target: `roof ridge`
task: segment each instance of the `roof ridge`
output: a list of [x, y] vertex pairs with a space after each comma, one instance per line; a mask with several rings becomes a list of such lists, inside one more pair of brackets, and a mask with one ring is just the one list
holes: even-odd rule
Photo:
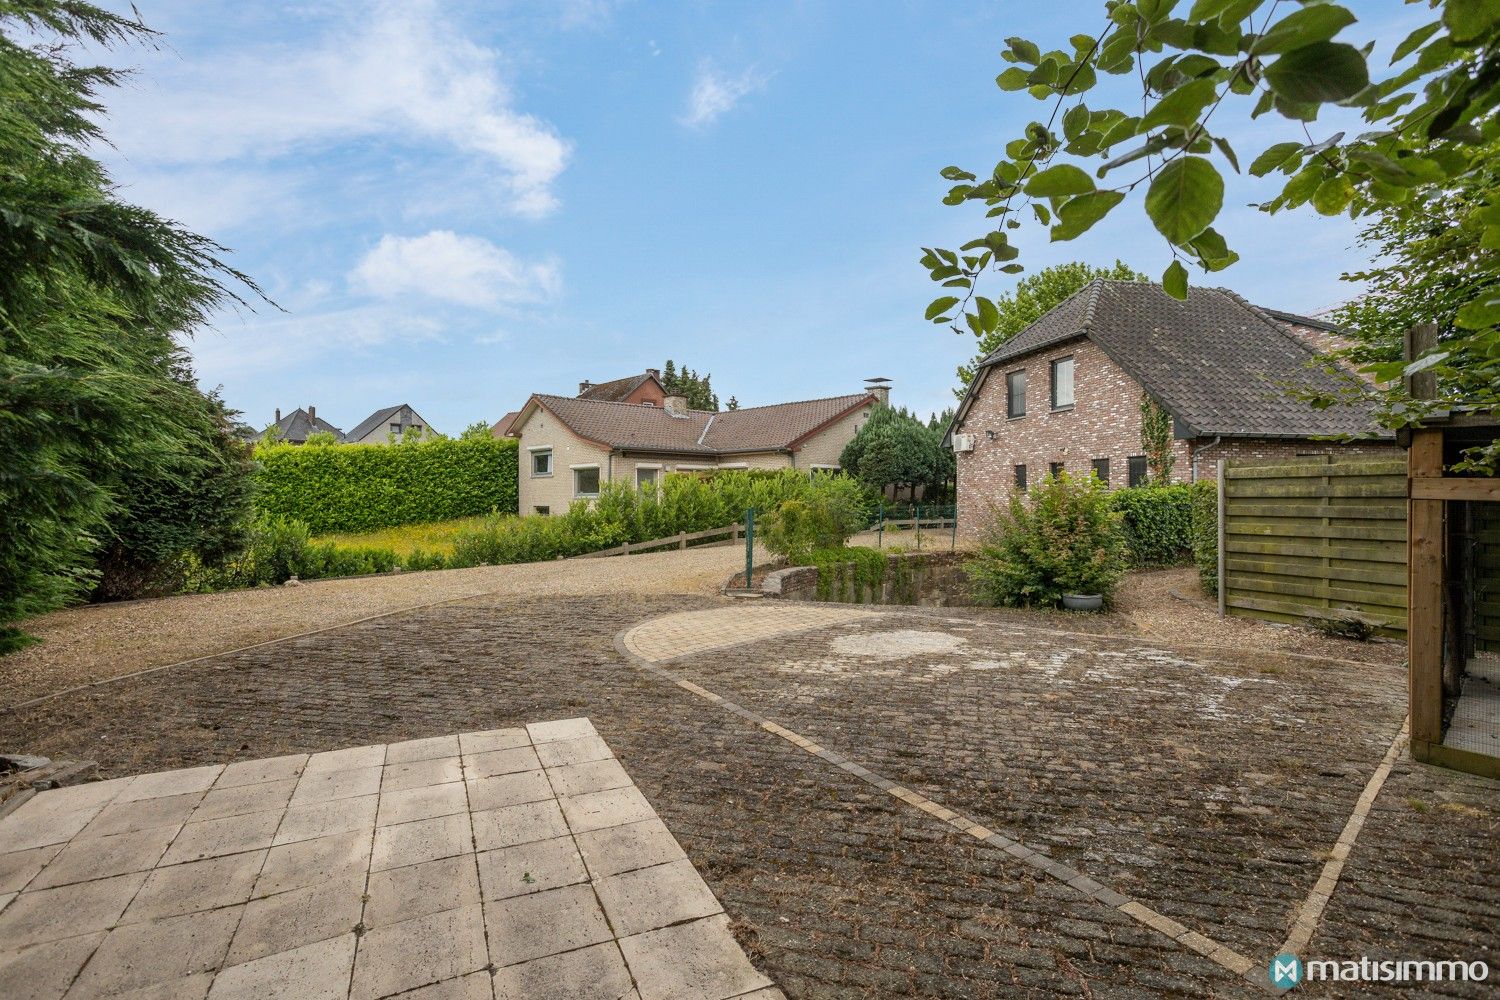
[[764, 404], [753, 407], [740, 407], [734, 410], [712, 411], [695, 411], [698, 412], [716, 412], [721, 414], [734, 413], [744, 413], [756, 410], [761, 410], [787, 406], [863, 397], [872, 395], [866, 391], [827, 397], [819, 397], [801, 400], [794, 400], [771, 404]]
[[1219, 292], [1269, 326], [1312, 358], [1318, 358], [1322, 355], [1305, 339], [1292, 331], [1283, 323], [1277, 321], [1260, 307], [1250, 302], [1232, 289], [1218, 287], [1210, 290]]

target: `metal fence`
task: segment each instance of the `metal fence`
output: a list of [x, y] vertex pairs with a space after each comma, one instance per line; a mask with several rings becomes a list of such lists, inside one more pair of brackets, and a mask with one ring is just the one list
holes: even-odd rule
[[1221, 609], [1230, 614], [1280, 621], [1343, 620], [1359, 621], [1382, 635], [1405, 636], [1407, 607], [1407, 552], [1406, 467], [1403, 459], [1321, 455], [1282, 460], [1230, 460], [1221, 464], [1220, 515]]

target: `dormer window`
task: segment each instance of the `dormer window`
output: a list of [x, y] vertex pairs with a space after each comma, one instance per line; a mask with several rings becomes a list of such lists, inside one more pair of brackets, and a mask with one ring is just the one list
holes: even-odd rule
[[655, 403], [649, 400], [647, 400], [642, 402], [642, 405], [646, 407], [655, 407]]

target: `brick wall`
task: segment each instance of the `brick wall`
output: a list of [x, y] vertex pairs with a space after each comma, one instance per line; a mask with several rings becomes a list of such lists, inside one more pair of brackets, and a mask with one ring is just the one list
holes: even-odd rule
[[[1090, 341], [1079, 339], [1011, 365], [993, 368], [958, 431], [975, 435], [975, 450], [957, 454], [960, 533], [973, 537], [990, 521], [994, 509], [1007, 503], [1014, 488], [1015, 466], [1026, 464], [1030, 483], [1039, 482], [1048, 472], [1050, 463], [1060, 462], [1068, 473], [1087, 473], [1094, 458], [1109, 458], [1109, 487], [1118, 489], [1128, 486], [1128, 458], [1145, 454], [1140, 442], [1142, 387]], [[1299, 440], [1230, 440], [1212, 444], [1211, 438], [1194, 442], [1174, 441], [1173, 482], [1189, 482], [1196, 478], [1214, 477], [1219, 458], [1282, 458], [1305, 454], [1382, 454], [1398, 451], [1393, 444], [1372, 442], [1350, 444]], [[1051, 361], [1067, 357], [1074, 358], [1075, 405], [1069, 409], [1051, 409]], [[1027, 372], [1027, 415], [1012, 419], [1007, 417], [1006, 375], [1022, 368]]]

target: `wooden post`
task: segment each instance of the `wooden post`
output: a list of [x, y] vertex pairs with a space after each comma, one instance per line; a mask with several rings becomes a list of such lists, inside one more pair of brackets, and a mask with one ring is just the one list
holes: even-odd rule
[[[1404, 333], [1404, 359], [1408, 364], [1419, 359], [1437, 347], [1439, 330], [1436, 323], [1413, 325]], [[1402, 376], [1407, 396], [1417, 400], [1430, 400], [1437, 396], [1436, 374], [1431, 368], [1413, 375]]]
[[1225, 567], [1226, 563], [1225, 551], [1226, 533], [1225, 513], [1226, 509], [1226, 459], [1220, 458], [1217, 463], [1217, 543], [1216, 547], [1217, 569], [1218, 613], [1221, 618], [1227, 614]]
[[[1437, 745], [1442, 741], [1441, 723], [1443, 706], [1444, 564], [1445, 524], [1443, 499], [1408, 499], [1409, 564], [1408, 569], [1408, 624], [1409, 702], [1413, 755], [1424, 760], [1426, 744]], [[1409, 478], [1441, 475], [1443, 435], [1441, 430], [1415, 430], [1413, 434], [1408, 456]]]
[[687, 547], [687, 532], [679, 532], [677, 538], [679, 550], [685, 550]]

